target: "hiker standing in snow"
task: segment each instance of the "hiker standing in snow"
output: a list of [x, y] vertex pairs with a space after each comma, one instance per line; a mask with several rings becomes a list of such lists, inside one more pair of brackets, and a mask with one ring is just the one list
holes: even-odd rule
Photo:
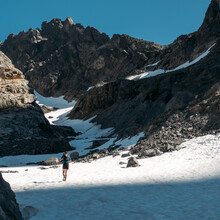
[[67, 172], [69, 168], [69, 162], [71, 162], [71, 160], [69, 156], [68, 157], [68, 152], [66, 151], [62, 156], [60, 160], [59, 161], [63, 163], [63, 181], [66, 181], [67, 176]]

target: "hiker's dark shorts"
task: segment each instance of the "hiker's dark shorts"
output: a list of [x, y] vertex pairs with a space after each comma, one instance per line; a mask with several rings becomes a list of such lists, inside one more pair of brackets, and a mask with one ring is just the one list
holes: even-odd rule
[[63, 165], [63, 169], [69, 169], [69, 163], [64, 163]]

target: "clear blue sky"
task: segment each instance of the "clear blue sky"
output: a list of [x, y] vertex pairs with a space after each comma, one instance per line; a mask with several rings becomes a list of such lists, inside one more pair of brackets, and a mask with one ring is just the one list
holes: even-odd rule
[[111, 36], [115, 33], [124, 34], [161, 44], [168, 44], [174, 41], [180, 34], [187, 34], [196, 31], [202, 23], [206, 11], [211, 0], [61, 0], [2, 0], [0, 5], [1, 9], [0, 16], [0, 25], [1, 29], [0, 36], [0, 40], [4, 41], [10, 33], [16, 34], [23, 30], [27, 31], [30, 28], [41, 27], [41, 23], [46, 20], [49, 21], [53, 18], [60, 18], [63, 20], [67, 17], [72, 17], [75, 23], [80, 23], [84, 26], [92, 26], [103, 32], [104, 32]]

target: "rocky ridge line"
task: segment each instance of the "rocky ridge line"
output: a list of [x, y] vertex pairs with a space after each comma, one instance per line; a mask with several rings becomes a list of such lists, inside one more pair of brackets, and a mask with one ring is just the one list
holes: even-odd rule
[[63, 95], [70, 100], [79, 96], [87, 91], [88, 87], [122, 78], [128, 75], [136, 69], [145, 65], [149, 57], [153, 57], [165, 47], [151, 42], [133, 38], [127, 35], [119, 35], [115, 34], [111, 39], [105, 34], [92, 27], [84, 27], [79, 24], [74, 24], [71, 18], [67, 18], [64, 22], [56, 18], [48, 22], [43, 22], [41, 29], [31, 29], [26, 32], [21, 32], [17, 35], [11, 34], [4, 42], [0, 49], [10, 58], [17, 68], [21, 69], [25, 76], [30, 82], [31, 86], [44, 96], [58, 96]]

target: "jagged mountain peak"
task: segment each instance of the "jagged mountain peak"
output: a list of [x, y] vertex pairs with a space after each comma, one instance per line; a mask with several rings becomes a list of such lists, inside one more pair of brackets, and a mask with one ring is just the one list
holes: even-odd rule
[[50, 22], [46, 21], [43, 22], [41, 26], [42, 32], [48, 32], [48, 30], [53, 32], [54, 30], [65, 29], [68, 31], [71, 26], [74, 25], [75, 25], [71, 17], [67, 17], [65, 21], [63, 21], [59, 18], [53, 18]]
[[71, 17], [67, 17], [63, 22], [60, 18], [53, 18], [51, 21], [47, 22], [49, 21], [44, 21], [41, 26], [43, 30], [43, 28], [45, 25], [55, 26], [60, 27], [58, 26], [62, 27], [62, 25], [74, 25], [74, 23]]
[[119, 79], [124, 78], [138, 67], [144, 66], [149, 57], [154, 57], [158, 52], [162, 50], [161, 46], [154, 43], [131, 37], [127, 35], [115, 35], [110, 39], [108, 35], [99, 31], [93, 27], [84, 27], [79, 24], [74, 24], [71, 18], [67, 18], [65, 21], [55, 18], [48, 22], [42, 22], [42, 29], [31, 29], [27, 32], [22, 32], [17, 35], [10, 35], [1, 47], [1, 50], [7, 54], [12, 59], [13, 63], [23, 71], [31, 86], [36, 89], [42, 94], [48, 96], [52, 96], [66, 95], [71, 99], [86, 91], [89, 87], [97, 84], [103, 81], [107, 82]]

